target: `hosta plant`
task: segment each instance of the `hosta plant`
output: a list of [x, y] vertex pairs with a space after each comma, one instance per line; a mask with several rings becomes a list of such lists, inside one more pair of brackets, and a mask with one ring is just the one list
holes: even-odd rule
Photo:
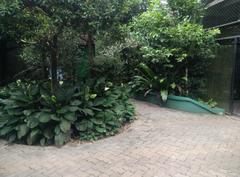
[[[62, 145], [69, 141], [72, 138], [80, 138], [86, 140], [93, 140], [116, 133], [123, 124], [130, 121], [134, 113], [134, 109], [129, 100], [128, 92], [125, 87], [121, 86], [100, 90], [91, 89], [91, 87], [86, 85], [82, 86], [63, 86], [57, 90], [55, 94], [49, 92], [49, 83], [39, 84], [35, 82], [24, 82], [18, 81], [0, 90], [0, 136], [6, 139], [10, 142], [22, 143], [31, 145], [36, 144], [47, 145], [51, 144]], [[101, 91], [101, 95], [96, 93]]]
[[105, 136], [112, 135], [118, 132], [121, 127], [127, 122], [129, 122], [132, 120], [134, 113], [134, 109], [133, 105], [129, 102], [129, 92], [123, 87], [116, 87], [105, 92], [105, 97], [98, 97], [88, 102], [88, 107], [84, 109], [86, 109], [89, 111], [87, 116], [83, 115], [85, 114], [78, 115], [78, 120], [75, 126], [81, 139], [84, 140], [94, 140]]
[[71, 126], [73, 122], [77, 119], [76, 114], [77, 107], [67, 100], [61, 100], [60, 96], [50, 95], [45, 89], [35, 82], [29, 83], [22, 83], [20, 80], [16, 83], [10, 84], [9, 86], [1, 90], [0, 98], [0, 136], [7, 138], [10, 142], [14, 142], [25, 143], [30, 145], [38, 143], [43, 144], [41, 145], [54, 143], [57, 145], [61, 145], [68, 141], [70, 137], [71, 131]]

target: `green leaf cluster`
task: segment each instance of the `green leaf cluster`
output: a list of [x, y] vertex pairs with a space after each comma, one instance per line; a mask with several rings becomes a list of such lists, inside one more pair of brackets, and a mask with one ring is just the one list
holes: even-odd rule
[[6, 139], [10, 142], [25, 143], [23, 144], [33, 145], [37, 144], [46, 145], [54, 144], [60, 146], [66, 143], [72, 138], [78, 137], [85, 140], [92, 140], [117, 133], [120, 128], [126, 123], [132, 120], [134, 113], [134, 109], [132, 105], [129, 101], [129, 93], [126, 88], [122, 86], [109, 88], [107, 91], [98, 89], [94, 90], [104, 93], [102, 95], [93, 92], [94, 88], [85, 85], [84, 87], [76, 86], [75, 87], [63, 86], [53, 96], [49, 90], [49, 83], [23, 82], [19, 80], [15, 83], [13, 83], [4, 88], [0, 89], [0, 136]]
[[[199, 14], [201, 10], [201, 3], [196, 0], [188, 0], [184, 1], [180, 0], [169, 0], [167, 4], [164, 5], [159, 1], [152, 0], [146, 12], [143, 13], [134, 19], [129, 25], [130, 38], [134, 39], [138, 42], [138, 46], [134, 48], [140, 55], [138, 61], [143, 63], [149, 67], [156, 76], [151, 76], [151, 82], [145, 80], [145, 85], [142, 89], [146, 91], [150, 90], [145, 88], [150, 88], [155, 92], [159, 92], [163, 89], [166, 90], [164, 86], [160, 88], [154, 86], [153, 81], [155, 83], [162, 79], [166, 80], [167, 86], [168, 84], [167, 90], [174, 94], [181, 95], [187, 95], [194, 90], [195, 91], [203, 89], [206, 76], [207, 67], [215, 56], [215, 53], [218, 45], [214, 38], [219, 34], [219, 29], [204, 29], [197, 19], [202, 17]], [[134, 75], [148, 77], [148, 74], [140, 72], [138, 68]], [[141, 81], [143, 85], [143, 78], [137, 77], [137, 82]], [[171, 85], [175, 89], [169, 89]]]

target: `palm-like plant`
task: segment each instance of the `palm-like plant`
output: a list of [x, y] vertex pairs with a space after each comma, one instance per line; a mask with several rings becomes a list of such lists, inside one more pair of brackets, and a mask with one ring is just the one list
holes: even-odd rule
[[172, 85], [173, 87], [173, 84], [170, 85], [166, 77], [162, 76], [161, 74], [157, 74], [145, 64], [144, 63], [140, 63], [138, 68], [137, 69], [140, 75], [134, 76], [133, 82], [131, 82], [132, 88], [135, 89], [136, 92], [144, 92], [144, 94], [145, 96], [149, 94], [151, 92], [156, 92], [160, 94], [162, 100], [165, 101], [167, 100], [168, 95], [170, 86]]

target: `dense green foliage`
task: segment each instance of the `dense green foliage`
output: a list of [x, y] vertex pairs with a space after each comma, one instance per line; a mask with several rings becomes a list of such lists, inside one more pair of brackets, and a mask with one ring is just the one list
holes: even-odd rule
[[130, 84], [135, 92], [144, 92], [145, 97], [148, 93], [158, 91], [161, 96], [162, 100], [165, 101], [167, 100], [169, 89], [170, 91], [170, 87], [174, 90], [176, 86], [177, 85], [173, 84], [170, 85], [169, 81], [161, 75], [158, 75], [151, 70], [148, 66], [143, 63], [140, 63], [138, 69], [139, 73], [141, 73], [141, 75], [134, 76], [134, 78], [132, 82], [130, 82]]
[[204, 4], [199, 1], [200, 0], [168, 0], [169, 9], [170, 9], [172, 13], [175, 17], [176, 18], [178, 18], [178, 20], [186, 20], [186, 19], [191, 21], [197, 23], [201, 22], [202, 16], [203, 18], [204, 10]]
[[[163, 5], [158, 1], [153, 1], [150, 5], [147, 11], [138, 16], [129, 26], [131, 34], [131, 37], [138, 41], [138, 47], [134, 50], [138, 50], [142, 57], [138, 59], [149, 67], [155, 75], [161, 76], [161, 79], [167, 79], [169, 89], [171, 84], [176, 89], [171, 89], [171, 93], [181, 95], [189, 95], [189, 93], [197, 92], [204, 88], [204, 81], [207, 67], [214, 55], [217, 45], [215, 41], [215, 36], [220, 32], [217, 30], [206, 30], [192, 18], [200, 18], [199, 14], [201, 10], [195, 11], [196, 6], [200, 7], [198, 0], [190, 0], [188, 1], [169, 1], [169, 5]], [[163, 88], [153, 89], [153, 91], [158, 92], [166, 89], [165, 85]], [[142, 76], [141, 71], [134, 74]]]
[[29, 80], [24, 82], [18, 81], [0, 89], [0, 136], [5, 138], [12, 142], [47, 145], [51, 144], [62, 145], [72, 138], [79, 138], [83, 140], [93, 140], [116, 133], [126, 123], [131, 121], [135, 110], [129, 100], [129, 90], [126, 85], [130, 81], [133, 91], [142, 93], [157, 92], [164, 102], [167, 98], [168, 94], [191, 95], [201, 92], [205, 85], [205, 71], [214, 56], [214, 51], [217, 46], [214, 38], [218, 30], [205, 30], [200, 23], [204, 10], [199, 0], [168, 0], [168, 4], [163, 4], [158, 0], [89, 0], [85, 1], [79, 0], [1, 0], [0, 5], [0, 31], [1, 39], [13, 41], [20, 47], [18, 55], [26, 65], [26, 70], [18, 74], [19, 79]]
[[[124, 38], [120, 25], [126, 24], [136, 15], [142, 11], [141, 0], [90, 0], [86, 1], [78, 0], [63, 0], [59, 1], [45, 0], [4, 0], [0, 2], [0, 30], [1, 38], [7, 40], [15, 41], [19, 47], [19, 56], [27, 66], [26, 70], [18, 74], [18, 77], [31, 80], [27, 82], [20, 82], [11, 84], [5, 88], [1, 89], [0, 104], [0, 136], [7, 138], [10, 141], [32, 144], [52, 144], [61, 145], [73, 138], [78, 137], [85, 140], [92, 140], [116, 133], [124, 123], [128, 122], [132, 119], [134, 111], [132, 104], [129, 101], [129, 93], [125, 87], [116, 85], [121, 85], [121, 81], [113, 86], [109, 86], [110, 81], [116, 80], [111, 74], [116, 72], [110, 66], [117, 66], [112, 60], [116, 61], [115, 56], [119, 55], [118, 51], [107, 54], [105, 49], [120, 41]], [[103, 65], [105, 60], [109, 65]], [[98, 80], [98, 82], [92, 82], [92, 80]], [[106, 71], [110, 70], [109, 75]]]
[[[21, 48], [20, 54], [23, 60], [28, 64], [27, 72], [27, 77], [38, 76], [38, 79], [44, 80], [48, 79], [49, 70], [51, 74], [52, 91], [56, 90], [59, 85], [57, 76], [59, 69], [63, 70], [65, 75], [65, 79], [75, 82], [87, 76], [92, 70], [96, 70], [94, 66], [94, 60], [104, 49], [107, 43], [109, 46], [122, 38], [120, 26], [129, 22], [134, 15], [138, 14], [141, 10], [141, 0], [97, 0], [93, 1], [69, 0], [56, 1], [48, 0], [41, 1], [29, 0], [4, 0], [0, 2], [0, 31], [1, 35], [14, 40], [18, 43]], [[101, 43], [101, 45], [96, 44]]]
[[122, 125], [131, 121], [134, 113], [134, 109], [132, 105], [129, 101], [129, 94], [127, 89], [123, 86], [117, 87], [113, 87], [111, 83], [106, 84], [102, 83], [95, 83], [94, 89], [90, 89], [87, 83], [82, 87], [78, 86], [71, 88], [62, 85], [55, 95], [52, 95], [48, 85], [42, 84], [37, 84], [36, 82], [26, 83], [17, 80], [17, 83], [13, 83], [1, 90], [0, 95], [0, 136], [6, 138], [11, 142], [26, 143], [30, 145], [35, 144], [47, 145], [50, 144], [62, 145], [67, 142], [72, 138], [80, 137], [81, 139], [88, 140], [94, 140], [98, 138], [114, 134], [118, 132]]

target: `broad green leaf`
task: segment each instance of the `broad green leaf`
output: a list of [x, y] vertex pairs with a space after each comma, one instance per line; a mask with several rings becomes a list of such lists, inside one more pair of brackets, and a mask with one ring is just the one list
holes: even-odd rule
[[112, 121], [108, 121], [107, 124], [113, 126], [117, 126], [119, 124], [116, 122]]
[[61, 132], [61, 130], [59, 126], [56, 126], [54, 130], [55, 134], [60, 134]]
[[88, 122], [86, 121], [87, 122], [76, 123], [76, 126], [77, 130], [84, 132], [85, 131], [88, 129]]
[[32, 114], [33, 110], [24, 110], [23, 112], [25, 116], [30, 116]]
[[11, 98], [12, 99], [16, 101], [23, 102], [24, 103], [28, 103], [30, 101], [28, 97], [21, 93], [21, 94], [12, 95]]
[[23, 124], [18, 126], [18, 130], [17, 135], [18, 135], [18, 139], [20, 139], [26, 135], [28, 133], [29, 129], [26, 124]]
[[64, 145], [64, 144], [66, 141], [66, 135], [62, 133], [59, 133], [61, 134], [55, 135], [54, 139], [55, 145], [60, 146]]
[[59, 118], [56, 114], [52, 114], [51, 117], [51, 119], [56, 121], [60, 121], [60, 116]]
[[168, 90], [163, 90], [160, 92], [161, 96], [161, 97], [164, 102], [167, 101], [168, 95]]
[[162, 83], [167, 79], [163, 78], [162, 79], [161, 78], [159, 82]]
[[70, 106], [69, 109], [69, 111], [74, 112], [78, 111], [80, 109], [76, 106]]
[[35, 96], [36, 95], [39, 93], [39, 89], [38, 85], [32, 85], [32, 87], [30, 91], [31, 91], [31, 95]]
[[0, 128], [4, 127], [8, 122], [8, 119], [11, 118], [5, 115], [1, 115], [3, 116], [0, 116]]
[[75, 113], [66, 113], [64, 116], [64, 118], [70, 121], [75, 121], [77, 118]]
[[68, 121], [63, 119], [60, 124], [60, 128], [64, 133], [68, 133], [66, 132], [70, 131], [71, 125], [72, 124]]
[[175, 89], [176, 88], [176, 84], [174, 83], [173, 83], [170, 85], [172, 89]]
[[187, 81], [188, 81], [188, 77], [185, 76], [181, 78], [182, 80]]
[[53, 111], [51, 109], [47, 109], [45, 108], [40, 110], [42, 111], [40, 112], [50, 113]]
[[91, 99], [95, 99], [97, 96], [97, 94], [91, 94], [90, 97]]
[[104, 104], [105, 100], [104, 98], [96, 98], [98, 99], [94, 100], [94, 106], [100, 106]]
[[106, 133], [106, 128], [98, 127], [96, 127], [96, 131], [100, 133]]
[[32, 129], [38, 126], [39, 124], [39, 120], [35, 117], [32, 116], [28, 118], [27, 122], [27, 126]]
[[154, 73], [153, 72], [146, 64], [142, 63], [140, 63], [139, 66], [140, 70], [141, 68], [141, 72], [142, 72], [149, 78], [153, 78], [154, 77]]
[[49, 139], [53, 138], [54, 134], [54, 132], [52, 131], [55, 131], [50, 128], [47, 128], [43, 130], [43, 135], [48, 139]]
[[[21, 109], [7, 109], [8, 114], [12, 116], [17, 116], [22, 115], [22, 113]], [[5, 109], [6, 109], [6, 108], [5, 107]]]
[[31, 145], [35, 143], [36, 143], [37, 140], [39, 135], [40, 135], [41, 131], [40, 133], [40, 130], [36, 129], [34, 129], [30, 134], [27, 139], [27, 144]]
[[88, 121], [87, 125], [89, 129], [92, 129], [94, 125], [93, 122], [89, 121]]
[[0, 136], [3, 136], [11, 132], [14, 128], [12, 127], [4, 127], [4, 128], [0, 130]]
[[46, 139], [44, 138], [43, 137], [40, 141], [40, 145], [43, 146], [46, 144]]
[[59, 110], [56, 112], [59, 114], [64, 114], [70, 111], [70, 106], [65, 106], [63, 107]]
[[93, 118], [89, 120], [92, 120], [90, 121], [97, 125], [102, 125], [104, 123], [101, 119], [97, 119]]
[[85, 109], [81, 109], [82, 112], [86, 115], [94, 116], [94, 114], [93, 110], [86, 108]]
[[15, 141], [17, 137], [15, 133], [13, 134], [10, 136], [9, 136], [8, 140], [10, 143]]
[[44, 123], [46, 123], [50, 121], [51, 119], [51, 114], [49, 113], [41, 112], [39, 116], [39, 122]]
[[75, 100], [71, 102], [70, 105], [74, 106], [78, 106], [82, 104], [82, 102], [78, 100]]

